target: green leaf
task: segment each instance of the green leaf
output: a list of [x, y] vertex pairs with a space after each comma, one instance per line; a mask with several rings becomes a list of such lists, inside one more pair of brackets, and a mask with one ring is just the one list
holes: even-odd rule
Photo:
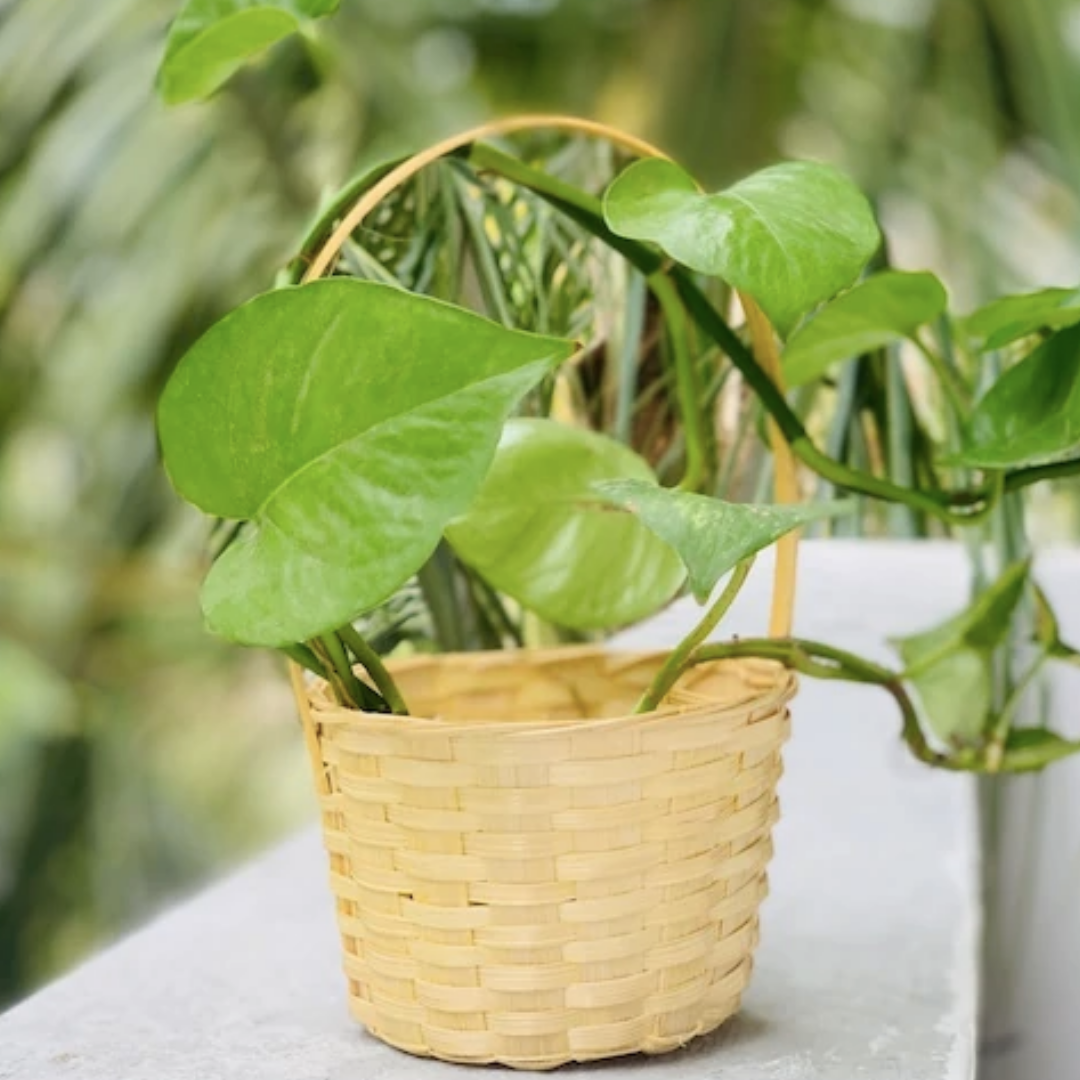
[[989, 658], [984, 652], [968, 648], [958, 648], [937, 660], [929, 663], [910, 679], [917, 692], [928, 726], [942, 740], [961, 744], [976, 742], [986, 729], [992, 703], [991, 681], [992, 670]]
[[665, 488], [635, 480], [627, 479], [593, 484], [601, 498], [640, 519], [642, 524], [675, 549], [688, 571], [692, 593], [700, 603], [705, 603], [720, 579], [740, 562], [770, 545], [788, 532], [812, 521], [847, 513], [852, 509], [848, 503], [824, 503], [788, 506], [749, 505], [729, 503], [707, 496]]
[[602, 435], [543, 419], [514, 419], [507, 424], [494, 463], [477, 499], [465, 514], [449, 525], [445, 535], [460, 557], [497, 588], [553, 623], [581, 630], [622, 626], [651, 614], [677, 594], [686, 575], [671, 549], [634, 519], [612, 511], [597, 499], [591, 485], [598, 480], [631, 476], [648, 488], [657, 484], [649, 464], [624, 445]]
[[947, 304], [947, 295], [940, 281], [932, 273], [887, 271], [867, 279], [833, 301], [793, 335], [784, 352], [783, 361], [788, 386], [798, 386], [820, 378], [832, 365], [913, 335], [917, 329], [941, 315]]
[[573, 350], [570, 342], [509, 330], [450, 305], [371, 282], [335, 279], [261, 295], [217, 323], [184, 357], [162, 395], [158, 424], [166, 466], [179, 493], [209, 513], [253, 523], [213, 566], [202, 592], [209, 627], [226, 637], [251, 644], [278, 645], [303, 640], [351, 620], [387, 598], [422, 565], [434, 549], [447, 522], [467, 508], [490, 466], [504, 421], [523, 395]]
[[846, 176], [828, 165], [805, 162], [786, 163], [767, 168], [716, 194], [701, 193], [692, 177], [672, 162], [651, 158], [631, 165], [610, 186], [603, 201], [607, 225], [620, 236], [655, 243], [667, 254], [694, 271], [719, 277], [754, 297], [782, 337], [787, 335], [799, 317], [853, 282], [879, 245], [880, 236], [869, 202]]
[[1014, 773], [1038, 771], [1050, 764], [1080, 752], [1080, 740], [1069, 740], [1047, 728], [1019, 728], [1009, 731], [1001, 764], [1001, 771]]
[[187, 0], [171, 26], [158, 76], [159, 93], [169, 105], [206, 97], [214, 92], [248, 60], [278, 41], [296, 32], [306, 20], [329, 15], [337, 9], [340, 0]]
[[1043, 464], [1074, 457], [1080, 448], [1080, 325], [1059, 332], [1019, 363], [1005, 371], [978, 402], [972, 413], [962, 449], [948, 458], [949, 462], [978, 468], [1003, 469]]
[[1001, 298], [986, 305], [965, 318], [963, 325], [976, 348], [985, 351], [999, 349], [1017, 340], [1042, 330], [1060, 330], [1080, 322], [1080, 289], [1049, 288], [1026, 294]]
[[1034, 603], [1034, 639], [1045, 651], [1048, 657], [1061, 660], [1080, 667], [1080, 651], [1062, 640], [1059, 621], [1044, 591], [1037, 585], [1033, 585]]
[[1023, 596], [1031, 564], [1025, 559], [1012, 565], [966, 609], [939, 625], [917, 634], [891, 640], [905, 663], [907, 679], [916, 687], [929, 726], [941, 739], [965, 741], [975, 739], [985, 731], [991, 704], [991, 654], [1007, 637], [1013, 615]]

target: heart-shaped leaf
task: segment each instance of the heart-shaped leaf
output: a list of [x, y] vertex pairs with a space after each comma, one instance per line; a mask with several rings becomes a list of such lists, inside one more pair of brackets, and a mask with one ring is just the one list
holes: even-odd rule
[[1060, 330], [1080, 322], [1080, 289], [1049, 288], [1022, 295], [1006, 297], [993, 301], [965, 318], [964, 327], [978, 349], [988, 351], [1001, 348], [1019, 339], [1042, 330]]
[[1023, 596], [1030, 569], [1030, 562], [1025, 560], [1012, 565], [968, 607], [943, 623], [920, 633], [891, 640], [905, 663], [905, 676], [916, 688], [929, 726], [943, 740], [969, 741], [977, 738], [985, 731], [991, 704], [991, 653], [1007, 637], [1013, 615]]
[[1003, 469], [1042, 464], [1072, 458], [1080, 449], [1080, 325], [1058, 332], [1021, 362], [1005, 371], [978, 402], [972, 413], [962, 449], [948, 458], [949, 462], [980, 468]]
[[208, 96], [217, 89], [249, 59], [278, 41], [296, 32], [305, 21], [329, 15], [337, 9], [341, 0], [187, 0], [171, 25], [158, 75], [158, 90], [167, 103], [176, 104]]
[[350, 620], [385, 599], [421, 566], [436, 546], [446, 523], [466, 508], [480, 486], [493, 457], [503, 423], [523, 395], [573, 350], [569, 342], [510, 330], [452, 306], [376, 283], [336, 279], [264, 294], [218, 322], [184, 357], [162, 395], [158, 421], [166, 466], [179, 493], [209, 513], [253, 524], [216, 562], [204, 586], [203, 605], [209, 626], [224, 636], [250, 644], [279, 645], [305, 639]]
[[754, 298], [783, 337], [803, 314], [855, 281], [881, 240], [868, 200], [848, 178], [831, 166], [806, 162], [785, 163], [767, 168], [716, 194], [701, 193], [691, 175], [670, 161], [647, 159], [629, 166], [610, 186], [604, 198], [604, 214], [609, 227], [620, 236], [655, 243], [672, 258], [700, 273], [717, 276]]
[[621, 477], [637, 478], [645, 487], [657, 486], [650, 465], [624, 445], [600, 434], [546, 420], [517, 418], [506, 425], [496, 458], [479, 494], [467, 512], [448, 527], [445, 535], [460, 557], [497, 588], [553, 623], [577, 629], [612, 628], [630, 623], [654, 612], [676, 594], [686, 575], [671, 549], [631, 517], [613, 512], [596, 498], [593, 481]]
[[1001, 771], [1014, 773], [1038, 771], [1048, 765], [1080, 752], [1080, 741], [1066, 739], [1050, 729], [1033, 727], [1012, 729], [1008, 734], [1001, 764]]
[[720, 579], [740, 562], [770, 545], [787, 533], [810, 522], [851, 512], [847, 503], [822, 503], [786, 506], [754, 505], [729, 503], [707, 496], [665, 488], [628, 478], [597, 483], [592, 486], [602, 499], [638, 518], [644, 526], [674, 548], [687, 569], [692, 593], [700, 603], [705, 603]]
[[792, 336], [784, 352], [783, 363], [788, 386], [798, 386], [820, 378], [832, 365], [913, 335], [917, 329], [940, 316], [947, 306], [947, 295], [940, 281], [932, 273], [888, 271], [870, 277], [830, 303]]

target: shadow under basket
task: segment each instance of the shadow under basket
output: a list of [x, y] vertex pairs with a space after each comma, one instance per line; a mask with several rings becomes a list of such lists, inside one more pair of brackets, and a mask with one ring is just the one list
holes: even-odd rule
[[296, 685], [320, 794], [352, 1013], [378, 1038], [410, 1053], [464, 1063], [496, 1063], [533, 1070], [639, 1052], [663, 1053], [715, 1028], [737, 1011], [751, 970], [777, 805], [775, 792], [795, 681], [790, 673], [770, 661], [724, 661], [690, 672], [658, 712], [633, 716], [630, 710], [664, 659], [661, 654], [619, 654], [591, 646], [541, 651], [461, 654], [417, 658], [393, 665], [394, 674], [416, 717], [393, 717], [347, 710], [333, 703], [324, 684]]

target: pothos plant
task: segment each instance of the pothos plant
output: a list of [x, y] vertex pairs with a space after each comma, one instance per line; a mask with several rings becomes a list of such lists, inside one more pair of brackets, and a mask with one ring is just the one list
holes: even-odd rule
[[[438, 623], [440, 579], [484, 628], [480, 643], [496, 647], [606, 631], [646, 618], [687, 590], [704, 608], [699, 624], [668, 656], [637, 708], [654, 710], [689, 666], [730, 657], [769, 657], [806, 675], [881, 686], [901, 707], [903, 740], [921, 761], [945, 768], [994, 772], [1033, 770], [1080, 748], [1047, 728], [1014, 726], [1022, 694], [1048, 660], [1076, 662], [1025, 559], [1008, 564], [967, 609], [941, 625], [896, 642], [900, 662], [894, 670], [821, 642], [788, 637], [707, 642], [745, 580], [755, 555], [792, 530], [847, 511], [850, 499], [794, 505], [755, 505], [718, 498], [724, 468], [710, 426], [718, 373], [736, 371], [763, 415], [803, 466], [838, 491], [903, 506], [950, 529], [978, 530], [1023, 488], [1080, 470], [1080, 291], [1055, 290], [1004, 298], [962, 320], [946, 314], [947, 293], [933, 275], [881, 267], [881, 237], [870, 205], [850, 180], [831, 166], [808, 162], [776, 164], [718, 193], [706, 193], [680, 165], [659, 157], [631, 163], [596, 191], [595, 175], [558, 149], [546, 168], [478, 139], [440, 158], [434, 186], [417, 185], [348, 240], [328, 279], [304, 282], [314, 256], [356, 197], [388, 173], [389, 165], [361, 177], [328, 203], [275, 288], [226, 315], [185, 354], [160, 399], [159, 428], [166, 468], [180, 495], [219, 520], [217, 549], [201, 594], [208, 627], [234, 642], [277, 649], [325, 679], [343, 706], [407, 715], [408, 706], [379, 652], [402, 637], [417, 592]], [[910, 343], [936, 381], [949, 418], [906, 483], [822, 449], [775, 376], [792, 388], [827, 382], [837, 368], [900, 343]], [[161, 85], [175, 98], [211, 90], [242, 60], [252, 33], [332, 9], [333, 3], [210, 4], [189, 0], [170, 37]], [[615, 404], [613, 424], [598, 423], [587, 389], [604, 289], [623, 318], [616, 336], [634, 401]], [[1021, 626], [1030, 629], [1027, 667], [1005, 690], [999, 673]], [[384, 243], [402, 213], [414, 228], [404, 250]], [[638, 376], [651, 361], [661, 374], [648, 388]], [[495, 320], [466, 310], [478, 295]], [[737, 296], [745, 324], [728, 319]]]

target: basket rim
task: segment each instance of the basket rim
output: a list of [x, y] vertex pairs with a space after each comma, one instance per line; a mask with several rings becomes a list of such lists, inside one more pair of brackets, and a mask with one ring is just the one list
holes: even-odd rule
[[[449, 718], [413, 715], [401, 716], [345, 708], [331, 699], [327, 684], [318, 678], [304, 684], [305, 701], [297, 704], [308, 707], [316, 724], [361, 724], [370, 729], [399, 730], [404, 723], [418, 732], [450, 734], [467, 733], [533, 739], [557, 732], [595, 732], [632, 726], [647, 727], [678, 720], [710, 719], [716, 721], [745, 718], [752, 723], [776, 712], [794, 697], [799, 683], [794, 673], [776, 661], [757, 658], [731, 658], [713, 662], [716, 666], [752, 668], [757, 674], [771, 676], [769, 683], [736, 702], [722, 703], [691, 692], [684, 692], [685, 703], [669, 704], [646, 713], [591, 718], [496, 720]], [[430, 666], [459, 665], [485, 667], [498, 662], [526, 664], [541, 658], [546, 662], [590, 658], [613, 661], [612, 672], [643, 663], [662, 661], [670, 652], [665, 649], [619, 649], [601, 643], [511, 650], [494, 650], [416, 655], [389, 662], [395, 675]]]

